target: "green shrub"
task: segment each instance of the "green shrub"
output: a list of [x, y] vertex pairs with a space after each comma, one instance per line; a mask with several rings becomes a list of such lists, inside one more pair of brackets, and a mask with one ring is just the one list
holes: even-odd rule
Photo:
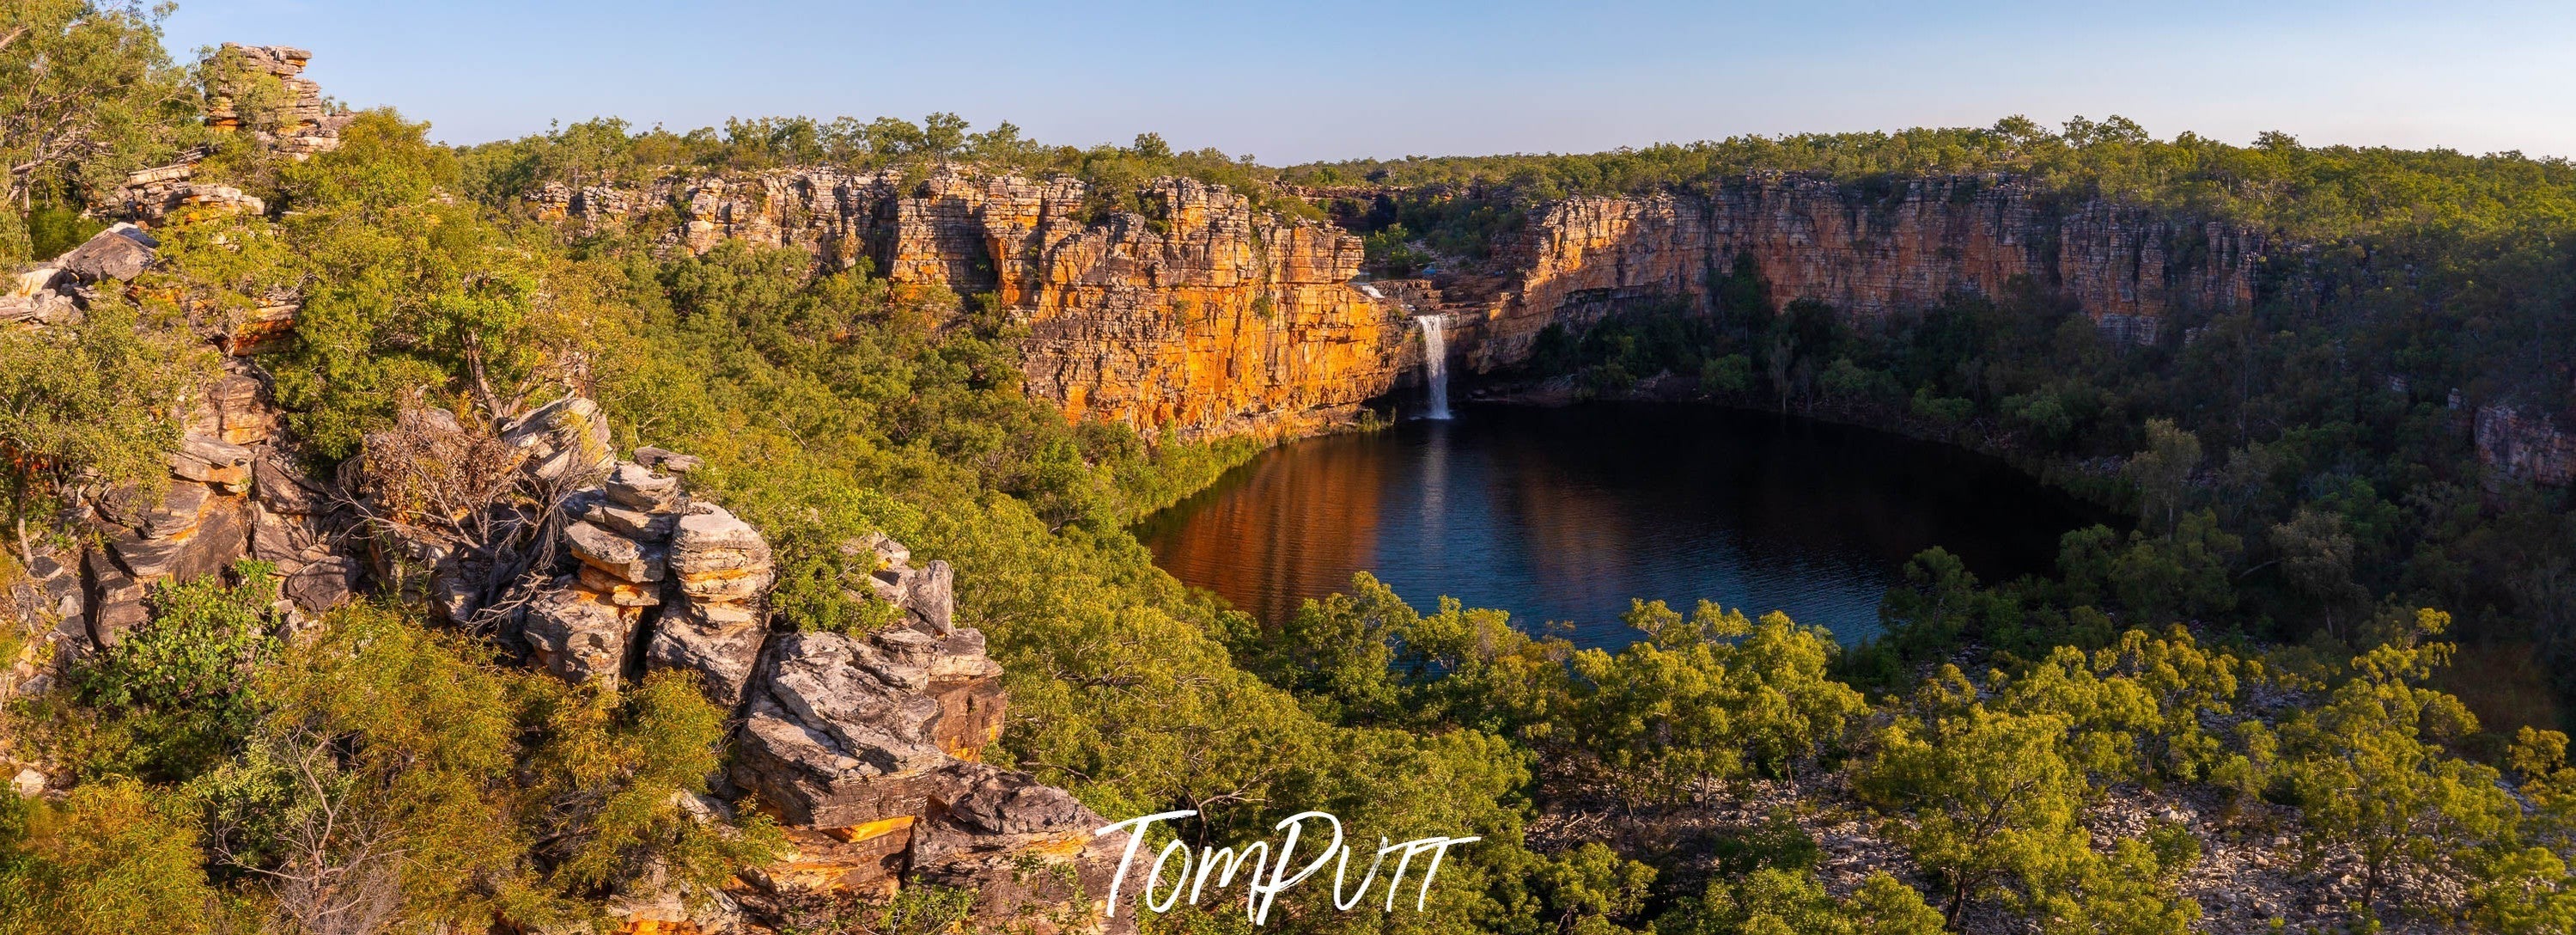
[[257, 722], [259, 709], [252, 685], [256, 676], [279, 652], [267, 608], [277, 595], [272, 565], [246, 560], [234, 566], [231, 584], [220, 575], [158, 586], [150, 597], [153, 617], [77, 670], [72, 680], [81, 702], [106, 714], [103, 726], [133, 740], [126, 759], [99, 768], [161, 780], [182, 779], [198, 774], [233, 753]]

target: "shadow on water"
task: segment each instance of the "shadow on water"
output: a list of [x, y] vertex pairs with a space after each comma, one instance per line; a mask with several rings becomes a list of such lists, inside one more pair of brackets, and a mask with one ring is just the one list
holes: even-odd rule
[[1199, 494], [1147, 520], [1136, 529], [1166, 571], [1269, 620], [1282, 619], [1306, 599], [1347, 590], [1352, 572], [1372, 571], [1421, 609], [1442, 595], [1511, 611], [1518, 621], [1566, 621], [1580, 645], [1622, 647], [1635, 636], [1617, 621], [1632, 598], [1663, 599], [1684, 610], [1702, 597], [1754, 613], [1780, 608], [1802, 623], [1822, 624], [1850, 644], [1877, 631], [1876, 605], [1906, 559], [1930, 545], [1948, 547], [1985, 581], [2050, 570], [2061, 533], [2108, 517], [1989, 458], [1872, 431], [1773, 415], [1690, 405], [1599, 403], [1560, 408], [1463, 405], [1453, 421], [1413, 420], [1383, 432], [1308, 439], [1266, 452]]

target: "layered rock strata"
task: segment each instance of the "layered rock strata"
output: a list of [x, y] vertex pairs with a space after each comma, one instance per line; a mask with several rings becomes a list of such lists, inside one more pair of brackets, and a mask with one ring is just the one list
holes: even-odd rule
[[1522, 232], [1499, 246], [1497, 263], [1509, 277], [1503, 284], [1443, 282], [1466, 296], [1438, 307], [1457, 333], [1451, 344], [1464, 364], [1482, 373], [1525, 361], [1537, 334], [1553, 323], [1579, 330], [1614, 312], [1660, 301], [1706, 312], [1713, 283], [1746, 257], [1768, 285], [1775, 302], [1818, 299], [1857, 323], [1929, 307], [1953, 293], [1995, 297], [2019, 279], [2072, 300], [2115, 341], [2154, 344], [2175, 318], [2251, 307], [2265, 240], [2259, 233], [2215, 222], [2189, 223], [2160, 212], [2093, 201], [2064, 206], [2028, 184], [1994, 176], [1914, 179], [1882, 193], [1820, 179], [1772, 174], [1733, 181], [1702, 194], [1625, 198], [1574, 197], [1539, 208]]
[[[1091, 834], [1109, 822], [1062, 791], [1033, 777], [980, 762], [982, 748], [999, 738], [1006, 699], [1000, 687], [1001, 667], [987, 656], [980, 631], [953, 626], [952, 573], [942, 561], [915, 569], [901, 544], [875, 535], [850, 544], [878, 559], [867, 588], [902, 612], [896, 621], [866, 636], [813, 632], [782, 634], [772, 641], [748, 696], [732, 780], [778, 811], [796, 852], [757, 876], [772, 890], [839, 889], [888, 895], [907, 881], [974, 890], [979, 924], [994, 929], [1017, 924], [1036, 931], [1099, 929], [1106, 921], [1074, 898], [1079, 893], [1096, 900], [1107, 891], [1123, 842]], [[1133, 924], [1122, 916], [1114, 927], [1123, 931]]]
[[[341, 131], [354, 116], [333, 106], [323, 97], [319, 85], [301, 74], [313, 55], [307, 50], [285, 46], [249, 46], [226, 42], [217, 52], [212, 62], [238, 64], [238, 68], [210, 68], [205, 109], [207, 125], [224, 130], [250, 129], [266, 145], [298, 161], [316, 154], [338, 149]], [[274, 110], [262, 114], [244, 114], [241, 104], [258, 94], [251, 85], [263, 77], [276, 80], [284, 100], [261, 102]]]
[[[248, 132], [263, 149], [299, 161], [340, 148], [342, 131], [356, 116], [328, 101], [317, 83], [301, 75], [313, 53], [288, 46], [248, 46], [228, 42], [200, 64], [206, 77], [205, 120], [208, 126], [226, 132]], [[195, 180], [195, 162], [206, 153], [202, 148], [178, 162], [133, 172], [108, 200], [116, 216], [149, 223], [181, 209], [197, 207], [261, 214], [267, 210], [263, 201], [234, 187]], [[267, 81], [275, 82], [275, 94], [258, 86]]]
[[667, 243], [697, 253], [728, 239], [805, 249], [828, 269], [865, 261], [897, 284], [944, 287], [964, 296], [987, 294], [1029, 327], [1025, 361], [1028, 391], [1079, 418], [1096, 418], [1177, 436], [1302, 434], [1354, 418], [1360, 405], [1393, 384], [1409, 326], [1394, 306], [1351, 287], [1363, 257], [1359, 239], [1330, 225], [1279, 218], [1225, 188], [1179, 178], [1155, 179], [1138, 194], [1144, 211], [1094, 215], [1084, 183], [1063, 177], [978, 176], [944, 168], [912, 187], [895, 171], [856, 175], [804, 168], [749, 177], [668, 179], [645, 190], [551, 185], [530, 197], [539, 213], [589, 224], [619, 223], [668, 204], [678, 213]]
[[[730, 709], [738, 703], [768, 631], [765, 597], [776, 576], [770, 546], [757, 530], [718, 505], [687, 497], [675, 476], [632, 461], [618, 463], [600, 486], [576, 491], [559, 506], [571, 572], [559, 576], [530, 603], [519, 631], [537, 664], [570, 681], [601, 680], [613, 686], [628, 671], [684, 670], [698, 673], [709, 698]], [[658, 467], [675, 467], [671, 460], [655, 459]]]
[[[167, 460], [168, 475], [155, 481], [90, 491], [77, 498], [67, 519], [87, 532], [78, 548], [37, 554], [8, 596], [23, 638], [21, 657], [7, 661], [7, 680], [23, 691], [40, 690], [65, 661], [114, 643], [147, 618], [153, 587], [225, 572], [245, 557], [270, 562], [277, 572], [285, 617], [336, 605], [357, 585], [359, 568], [343, 546], [354, 521], [329, 484], [306, 477], [279, 447], [280, 412], [269, 398], [262, 372], [245, 360], [226, 358], [223, 371], [183, 405], [182, 436]], [[16, 287], [0, 301], [0, 327], [47, 328], [77, 324], [103, 293], [121, 292], [156, 261], [154, 238], [133, 224], [117, 224], [48, 263], [15, 277]]]
[[597, 226], [672, 212], [667, 244], [700, 252], [728, 239], [807, 250], [827, 269], [865, 261], [897, 283], [944, 286], [962, 294], [988, 293], [1030, 326], [1024, 361], [1028, 390], [1073, 414], [1183, 435], [1292, 434], [1335, 424], [1422, 364], [1413, 316], [1437, 313], [1450, 330], [1449, 354], [1477, 373], [1519, 366], [1548, 325], [1581, 329], [1612, 313], [1656, 303], [1705, 313], [1713, 282], [1745, 257], [1770, 285], [1774, 301], [1821, 300], [1857, 322], [1925, 308], [1952, 294], [1999, 295], [2018, 279], [2073, 300], [2115, 341], [2155, 344], [2178, 319], [2250, 307], [2266, 242], [2258, 232], [2097, 201], [2068, 204], [2027, 184], [1997, 176], [1913, 179], [1883, 190], [1780, 174], [1733, 179], [1704, 193], [1562, 200], [1538, 208], [1487, 264], [1444, 271], [1435, 281], [1359, 283], [1359, 242], [1334, 226], [1279, 220], [1223, 188], [1185, 179], [1156, 179], [1139, 194], [1144, 211], [1092, 218], [1081, 182], [939, 171], [917, 184], [892, 171], [859, 175], [801, 168], [742, 178], [673, 178], [646, 188], [548, 186], [530, 198], [539, 213]]

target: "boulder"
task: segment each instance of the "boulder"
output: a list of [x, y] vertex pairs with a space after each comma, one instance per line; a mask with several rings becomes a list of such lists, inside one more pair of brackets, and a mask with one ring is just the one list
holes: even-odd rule
[[327, 512], [335, 507], [331, 496], [322, 484], [304, 475], [284, 460], [282, 455], [273, 452], [253, 461], [251, 465], [253, 495], [265, 509], [277, 513], [295, 515], [309, 515]]
[[81, 320], [81, 311], [71, 296], [58, 291], [45, 290], [24, 294], [0, 295], [0, 323], [26, 323], [42, 326], [73, 324]]
[[580, 589], [574, 579], [560, 577], [529, 604], [521, 632], [537, 662], [547, 670], [573, 683], [605, 678], [611, 686], [620, 674], [638, 614], [610, 603], [600, 595]]
[[863, 579], [867, 591], [848, 595], [853, 599], [872, 597], [903, 608], [908, 625], [936, 636], [944, 636], [953, 629], [954, 571], [945, 561], [932, 561], [925, 569], [911, 566], [909, 548], [879, 533], [843, 542], [841, 552], [872, 564]]
[[[1095, 837], [1092, 832], [1110, 822], [1061, 789], [1045, 785], [1032, 776], [979, 763], [959, 762], [940, 770], [945, 812], [915, 826], [911, 864], [914, 881], [969, 890], [975, 894], [975, 918], [986, 931], [1025, 926], [1038, 931], [1062, 931], [1058, 923], [1086, 926], [1106, 922], [1108, 932], [1132, 932], [1139, 912], [1132, 903], [1110, 918], [1061, 919], [1060, 910], [1081, 895], [1095, 901], [1107, 898], [1125, 846], [1124, 833]], [[1141, 892], [1145, 866], [1135, 866], [1120, 890], [1122, 895]], [[1051, 866], [1069, 869], [1067, 874], [1045, 872]]]
[[638, 542], [586, 521], [569, 524], [565, 529], [565, 537], [573, 555], [583, 563], [626, 582], [640, 584], [661, 581], [664, 568], [663, 551], [659, 546]]
[[244, 372], [228, 372], [216, 380], [204, 401], [189, 414], [186, 430], [190, 435], [202, 435], [233, 445], [257, 445], [269, 440], [279, 425], [279, 412], [267, 402], [265, 388], [259, 379]]
[[757, 529], [713, 504], [693, 503], [677, 522], [669, 547], [669, 566], [681, 592], [693, 600], [738, 602], [758, 598], [775, 581], [772, 550]]
[[695, 456], [680, 454], [656, 447], [646, 446], [635, 449], [634, 460], [645, 467], [676, 474], [685, 474], [703, 466], [703, 459]]
[[582, 396], [569, 396], [529, 412], [505, 424], [498, 433], [504, 442], [527, 453], [523, 468], [536, 478], [550, 482], [573, 482], [608, 471], [614, 460], [607, 420], [595, 402]]
[[923, 692], [930, 685], [927, 670], [890, 657], [875, 641], [828, 633], [794, 633], [779, 636], [755, 681], [734, 780], [780, 808], [789, 823], [818, 827], [848, 827], [895, 816], [924, 814], [933, 786], [926, 773], [951, 760], [933, 738], [942, 709], [937, 700]]
[[256, 453], [249, 447], [227, 442], [214, 435], [191, 433], [182, 437], [180, 449], [168, 461], [175, 477], [242, 490], [246, 489], [252, 479], [251, 461]]
[[581, 587], [599, 595], [610, 604], [621, 607], [643, 607], [658, 606], [662, 603], [661, 588], [655, 585], [634, 583], [623, 580], [587, 563], [580, 563], [574, 574]]
[[162, 539], [195, 529], [201, 522], [209, 506], [218, 495], [210, 488], [200, 483], [173, 482], [167, 484], [161, 499], [132, 523], [135, 533], [147, 539]]
[[[175, 480], [169, 485], [172, 492], [141, 529], [111, 535], [107, 543], [121, 565], [137, 579], [148, 582], [168, 578], [186, 580], [221, 571], [249, 552], [251, 522], [248, 498], [211, 492], [203, 486]], [[195, 503], [191, 510], [182, 503]]]
[[126, 634], [149, 619], [149, 611], [145, 603], [148, 588], [107, 558], [104, 552], [93, 550], [86, 554], [87, 577], [90, 583], [89, 639], [97, 646], [112, 647]]
[[55, 260], [53, 264], [78, 281], [88, 285], [109, 280], [128, 281], [141, 274], [154, 260], [157, 241], [132, 223], [119, 223], [104, 230]]
[[728, 710], [738, 707], [767, 635], [766, 612], [750, 604], [682, 602], [661, 615], [646, 649], [647, 669], [678, 669], [698, 672], [709, 699]]
[[617, 464], [608, 477], [605, 489], [610, 500], [629, 508], [651, 512], [667, 511], [681, 494], [677, 478], [661, 476], [639, 464], [625, 462]]
[[289, 570], [286, 563], [279, 563], [282, 576], [281, 593], [295, 604], [305, 609], [320, 610], [337, 606], [353, 594], [359, 582], [362, 566], [348, 555], [329, 554], [315, 560], [301, 563]]
[[669, 539], [679, 517], [668, 513], [656, 514], [618, 507], [601, 500], [589, 504], [579, 514], [582, 519], [618, 534], [642, 542], [661, 542]]

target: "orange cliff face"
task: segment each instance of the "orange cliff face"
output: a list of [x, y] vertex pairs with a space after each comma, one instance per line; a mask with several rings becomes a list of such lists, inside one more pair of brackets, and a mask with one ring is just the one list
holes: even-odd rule
[[1084, 220], [1085, 185], [1075, 179], [976, 176], [944, 168], [912, 187], [896, 171], [853, 175], [813, 169], [779, 171], [752, 177], [667, 180], [649, 191], [551, 186], [532, 197], [540, 213], [597, 222], [633, 215], [646, 205], [672, 204], [682, 212], [670, 243], [699, 253], [726, 239], [807, 249], [828, 269], [868, 259], [893, 282], [945, 286], [962, 295], [989, 293], [1029, 328], [1023, 365], [1029, 394], [1059, 403], [1071, 416], [1119, 422], [1156, 436], [1303, 435], [1350, 421], [1365, 401], [1393, 387], [1410, 324], [1396, 306], [1352, 287], [1363, 257], [1359, 239], [1330, 225], [1278, 218], [1223, 187], [1181, 178], [1156, 179], [1140, 193], [1149, 215], [1117, 213], [1095, 223]]
[[2119, 340], [2150, 344], [2177, 311], [2250, 308], [2263, 241], [2257, 233], [2216, 223], [2186, 225], [2154, 211], [2090, 202], [2059, 210], [2028, 186], [1998, 178], [1917, 179], [1880, 194], [1824, 180], [1777, 175], [1722, 184], [1709, 194], [1567, 199], [1538, 209], [1520, 236], [1496, 252], [1518, 279], [1488, 301], [1448, 306], [1462, 360], [1481, 373], [1524, 361], [1538, 333], [1554, 322], [1578, 329], [1633, 303], [1678, 299], [1705, 311], [1711, 279], [1733, 269], [1738, 254], [1750, 254], [1778, 303], [1815, 298], [1860, 321], [1929, 307], [1951, 292], [1997, 295], [2017, 276], [2059, 291]]
[[806, 167], [738, 177], [668, 178], [645, 190], [551, 185], [530, 197], [540, 214], [598, 224], [669, 204], [678, 214], [665, 242], [698, 253], [728, 238], [807, 250], [827, 269], [867, 260], [894, 282], [945, 286], [962, 295], [989, 293], [1029, 328], [1023, 363], [1027, 390], [1078, 417], [1117, 422], [1158, 437], [1302, 436], [1343, 424], [1423, 362], [1411, 315], [1442, 314], [1453, 359], [1480, 374], [1520, 365], [1551, 323], [1579, 330], [1619, 310], [1662, 302], [1705, 313], [1712, 280], [1749, 256], [1778, 302], [1819, 299], [1857, 322], [1920, 310], [1955, 292], [1998, 296], [2018, 277], [2073, 301], [2113, 338], [2151, 344], [2178, 318], [2251, 307], [2265, 243], [2259, 232], [2098, 201], [2069, 203], [2005, 176], [1922, 178], [1874, 188], [1788, 175], [1745, 176], [1698, 193], [1564, 199], [1538, 208], [1477, 276], [1453, 277], [1447, 291], [1416, 280], [1359, 287], [1360, 239], [1332, 225], [1279, 218], [1224, 188], [1184, 178], [1157, 178], [1140, 191], [1143, 212], [1088, 219], [1083, 182], [941, 169], [916, 182], [893, 170], [855, 174]]

